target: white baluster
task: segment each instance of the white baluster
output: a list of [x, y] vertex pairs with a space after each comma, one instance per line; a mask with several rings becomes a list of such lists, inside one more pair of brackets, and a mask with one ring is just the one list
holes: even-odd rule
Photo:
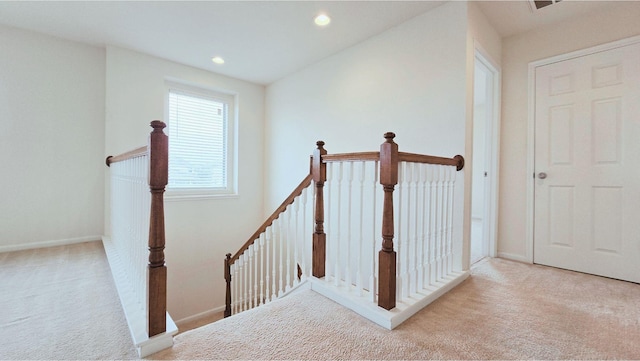
[[294, 285], [299, 284], [298, 273], [298, 268], [300, 265], [301, 261], [299, 257], [298, 243], [300, 239], [299, 234], [299, 211], [301, 200], [302, 193], [304, 193], [304, 189], [301, 193], [301, 195], [296, 198], [293, 205], [294, 207], [294, 214], [293, 218], [294, 222], [294, 235], [292, 239], [293, 247], [294, 247], [293, 252], [294, 261], [293, 268], [293, 281]]
[[[408, 209], [409, 205], [408, 197], [404, 194], [409, 191], [407, 183], [408, 179], [410, 176], [407, 171], [407, 162], [401, 162], [399, 169], [399, 179], [400, 183], [398, 196], [399, 200], [398, 207], [399, 212], [397, 229], [398, 229], [397, 245], [398, 255], [398, 262], [397, 266], [400, 275], [397, 280], [397, 296], [399, 300], [408, 297], [408, 254], [409, 248], [408, 248], [410, 236], [408, 233], [409, 225]], [[403, 227], [406, 222], [407, 228]]]
[[239, 311], [241, 312], [245, 310], [244, 295], [245, 295], [244, 290], [245, 281], [244, 262], [244, 256], [245, 255], [241, 254], [236, 262], [238, 263], [239, 281], [238, 285], [239, 287]]
[[438, 168], [435, 165], [432, 170], [433, 172], [433, 180], [434, 194], [433, 223], [434, 221], [433, 229], [434, 235], [433, 233], [434, 251], [434, 277], [435, 281], [438, 281], [440, 276], [439, 271], [439, 259], [440, 255], [439, 240], [439, 211], [440, 207], [439, 188]]
[[341, 234], [341, 193], [343, 173], [343, 162], [339, 162], [338, 166], [337, 183], [337, 204], [336, 233], [336, 265], [334, 277], [335, 281], [335, 286], [339, 286], [341, 281], [341, 267], [340, 256], [342, 251], [340, 242]]
[[446, 166], [440, 166], [440, 170], [442, 177], [441, 185], [442, 189], [442, 207], [439, 209], [442, 214], [442, 225], [440, 229], [442, 240], [442, 278], [445, 278], [447, 275], [447, 210], [448, 212], [447, 206], [449, 202], [447, 195], [448, 190], [447, 185], [447, 170]]
[[248, 258], [248, 284], [247, 282], [248, 293], [247, 306], [249, 310], [254, 307], [253, 300], [254, 302], [253, 293], [253, 287], [254, 283], [253, 276], [253, 259], [254, 253], [253, 251], [254, 245], [250, 245], [245, 253]]
[[428, 238], [427, 234], [428, 226], [428, 203], [427, 187], [428, 183], [427, 174], [427, 164], [420, 164], [420, 175], [422, 191], [421, 204], [421, 225], [420, 248], [421, 249], [419, 257], [418, 284], [418, 289], [425, 289], [425, 282], [428, 283], [428, 273], [426, 275], [428, 263]]
[[429, 206], [430, 211], [429, 218], [429, 237], [428, 235], [429, 243], [429, 283], [434, 285], [436, 278], [436, 239], [435, 235], [436, 213], [437, 200], [435, 188], [435, 167], [429, 164], [429, 195], [430, 193]]
[[443, 212], [444, 196], [441, 167], [439, 165], [437, 168], [437, 181], [436, 186], [438, 193], [438, 200], [437, 215], [438, 219], [437, 224], [437, 246], [438, 250], [437, 269], [437, 277], [439, 281], [444, 277], [443, 266], [444, 247], [443, 236]]
[[360, 162], [359, 183], [359, 192], [360, 206], [358, 207], [359, 219], [359, 232], [357, 252], [357, 256], [356, 267], [357, 271], [356, 278], [356, 284], [358, 296], [363, 296], [363, 282], [362, 257], [364, 237], [364, 230], [363, 228], [364, 222], [363, 218], [364, 214], [364, 185], [365, 177], [366, 165], [365, 161]]
[[393, 204], [394, 211], [397, 210], [394, 215], [394, 239], [393, 239], [397, 255], [396, 270], [396, 300], [402, 300], [402, 281], [403, 277], [401, 269], [402, 263], [402, 230], [401, 226], [402, 222], [402, 198], [403, 190], [402, 184], [404, 176], [402, 161], [398, 168], [398, 176], [397, 197], [394, 193]]
[[371, 193], [373, 203], [372, 210], [373, 217], [372, 218], [372, 250], [370, 266], [371, 272], [369, 280], [369, 285], [370, 299], [372, 303], [376, 303], [377, 285], [377, 279], [376, 266], [378, 259], [377, 254], [378, 248], [376, 245], [378, 244], [377, 240], [381, 235], [376, 226], [377, 214], [377, 198], [378, 176], [379, 166], [377, 160], [373, 164], [372, 195]]
[[420, 242], [419, 243], [420, 207], [420, 199], [418, 195], [420, 179], [419, 163], [411, 163], [412, 168], [413, 192], [414, 193], [412, 210], [413, 214], [413, 232], [412, 247], [413, 251], [411, 257], [411, 276], [410, 293], [415, 294], [419, 288], [418, 287], [418, 272], [420, 261], [420, 257], [421, 251], [419, 246]]
[[404, 253], [405, 259], [404, 263], [405, 275], [403, 289], [403, 297], [409, 297], [412, 291], [413, 278], [412, 277], [412, 270], [414, 266], [412, 263], [413, 259], [411, 254], [414, 249], [413, 244], [413, 226], [412, 222], [413, 218], [414, 207], [412, 206], [415, 201], [412, 197], [414, 185], [413, 176], [413, 170], [412, 163], [404, 162], [405, 170], [406, 196], [405, 194], [406, 204], [405, 223], [406, 227], [404, 247]]
[[276, 241], [274, 231], [274, 221], [270, 227], [269, 225], [269, 238], [268, 238], [270, 245], [269, 247], [271, 256], [271, 292], [266, 292], [271, 295], [269, 300], [272, 301], [276, 298], [277, 291], [276, 284], [276, 250], [275, 245]]
[[284, 293], [285, 288], [284, 263], [284, 240], [282, 223], [280, 218], [277, 218], [274, 222], [276, 230], [276, 237], [279, 256], [278, 294], [278, 297], [282, 297]]
[[345, 283], [347, 292], [350, 292], [352, 287], [352, 270], [351, 247], [353, 242], [352, 237], [352, 205], [353, 183], [353, 175], [354, 169], [353, 162], [349, 161], [347, 166], [348, 170], [347, 179], [347, 191], [348, 195], [347, 200], [347, 230], [345, 239], [346, 249], [345, 278]]
[[448, 228], [449, 206], [449, 188], [448, 169], [449, 167], [445, 166], [441, 166], [442, 178], [443, 204], [441, 212], [442, 212], [442, 233], [443, 255], [442, 270], [443, 278], [448, 275], [448, 241], [447, 243], [448, 235]]
[[306, 240], [309, 239], [309, 234], [307, 232], [307, 211], [308, 201], [307, 203], [309, 188], [316, 188], [312, 186], [304, 189], [302, 193], [302, 232], [299, 236], [299, 238], [302, 242], [301, 243], [301, 249], [302, 257], [301, 257], [302, 281], [306, 280], [307, 274], [307, 263]]
[[449, 197], [450, 201], [449, 210], [447, 238], [448, 250], [447, 256], [448, 258], [448, 272], [449, 274], [453, 272], [453, 252], [452, 248], [453, 234], [453, 217], [455, 188], [454, 188], [457, 169], [453, 167], [449, 167]]
[[259, 239], [256, 240], [254, 240], [253, 249], [253, 268], [254, 276], [252, 284], [253, 286], [253, 295], [252, 302], [254, 303], [254, 307], [260, 306], [260, 300], [258, 292], [259, 282], [258, 274], [259, 264]]
[[[333, 236], [331, 216], [332, 212], [332, 205], [333, 171], [334, 163], [327, 163], [326, 167], [327, 177], [324, 188], [325, 188], [325, 197], [327, 204], [325, 211], [325, 217], [324, 228], [327, 239], [326, 244], [326, 258], [325, 281], [330, 283], [332, 274], [336, 267], [335, 262], [337, 262], [337, 257], [334, 257], [334, 248], [336, 248], [333, 242]], [[314, 191], [314, 200], [317, 194]]]
[[237, 311], [236, 312], [237, 296], [237, 281], [236, 277], [237, 277], [236, 271], [237, 267], [236, 268], [236, 263], [234, 263], [230, 265], [231, 284], [231, 314], [235, 314]]
[[291, 278], [291, 245], [292, 241], [291, 230], [291, 217], [293, 212], [291, 210], [291, 205], [285, 209], [286, 217], [284, 214], [282, 218], [285, 218], [285, 225], [283, 233], [283, 238], [284, 246], [286, 249], [286, 278], [285, 291], [290, 291], [292, 283]]
[[[264, 304], [265, 302], [264, 284], [265, 278], [265, 242], [266, 234], [264, 231], [260, 236], [259, 243], [260, 241], [260, 269], [259, 267], [260, 273], [259, 277], [260, 281], [260, 293], [258, 302]], [[267, 280], [268, 283], [268, 277]]]

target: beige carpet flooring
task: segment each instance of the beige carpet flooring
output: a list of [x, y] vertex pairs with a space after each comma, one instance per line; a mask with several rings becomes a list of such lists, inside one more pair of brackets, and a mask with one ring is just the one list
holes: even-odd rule
[[497, 259], [483, 260], [472, 268], [472, 277], [392, 331], [384, 329], [312, 291], [305, 291], [267, 305], [176, 336], [174, 347], [152, 355], [152, 359], [439, 359], [640, 359], [640, 285], [541, 266], [535, 266]]
[[89, 242], [80, 244], [6, 253], [0, 253], [0, 360], [46, 359], [50, 360], [73, 359], [136, 359], [138, 354], [134, 348], [101, 242]]
[[[476, 264], [469, 279], [394, 330], [387, 331], [318, 294], [306, 291], [267, 305], [176, 336], [174, 347], [151, 356], [152, 359], [486, 359], [640, 359], [640, 285], [541, 266], [535, 266], [491, 258]], [[0, 360], [45, 359], [49, 360], [100, 359], [137, 359], [101, 243], [90, 243], [0, 254]]]

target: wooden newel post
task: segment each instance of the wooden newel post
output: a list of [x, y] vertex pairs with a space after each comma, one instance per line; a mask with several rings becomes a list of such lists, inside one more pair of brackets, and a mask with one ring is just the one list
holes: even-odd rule
[[148, 245], [149, 249], [148, 278], [148, 331], [149, 337], [166, 332], [166, 294], [167, 272], [164, 255], [165, 237], [163, 195], [168, 181], [168, 138], [163, 131], [166, 125], [161, 121], [155, 120], [150, 123], [153, 130], [149, 137], [149, 185], [151, 196], [149, 235]]
[[319, 140], [313, 155], [312, 166], [312, 176], [316, 187], [315, 208], [315, 230], [313, 236], [312, 276], [320, 278], [325, 276], [326, 250], [326, 235], [323, 228], [324, 220], [324, 208], [323, 187], [326, 180], [326, 164], [322, 162], [322, 158], [327, 152], [323, 147], [325, 143]]
[[231, 255], [229, 252], [226, 256], [224, 263], [225, 268], [224, 272], [224, 276], [226, 283], [226, 294], [225, 305], [224, 316], [225, 318], [231, 316], [231, 274], [230, 265]]
[[382, 229], [382, 248], [379, 253], [378, 301], [378, 305], [383, 308], [390, 310], [394, 308], [396, 304], [396, 254], [393, 243], [394, 229], [393, 194], [394, 188], [398, 181], [398, 145], [392, 140], [396, 137], [394, 133], [389, 132], [384, 135], [386, 141], [380, 146], [380, 182], [384, 190]]

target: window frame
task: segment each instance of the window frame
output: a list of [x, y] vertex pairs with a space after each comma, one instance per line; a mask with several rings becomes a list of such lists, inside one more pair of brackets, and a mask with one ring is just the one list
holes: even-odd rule
[[[227, 104], [226, 135], [227, 139], [226, 150], [226, 187], [212, 188], [172, 188], [167, 184], [165, 195], [165, 200], [190, 200], [205, 199], [227, 197], [238, 197], [237, 176], [237, 125], [238, 103], [237, 94], [229, 91], [218, 89], [197, 84], [193, 84], [171, 79], [165, 79], [164, 111], [166, 124], [167, 122], [166, 134], [169, 135], [170, 119], [170, 99], [170, 93], [174, 90], [182, 93], [191, 94], [196, 97], [203, 97], [212, 99]], [[169, 137], [169, 157], [171, 157], [171, 137]]]

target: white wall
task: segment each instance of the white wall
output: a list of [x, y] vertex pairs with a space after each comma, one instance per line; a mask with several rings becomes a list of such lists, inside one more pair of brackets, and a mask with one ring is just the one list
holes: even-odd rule
[[491, 61], [495, 62], [496, 66], [500, 67], [502, 55], [502, 38], [491, 24], [475, 2], [473, 1], [468, 2], [468, 21], [469, 39], [472, 43], [473, 46], [478, 45], [482, 48]]
[[[149, 122], [154, 119], [164, 120], [165, 81], [167, 77], [207, 87], [220, 89], [238, 94], [238, 158], [239, 196], [204, 200], [165, 201], [166, 243], [166, 259], [168, 270], [168, 311], [176, 321], [224, 306], [223, 260], [226, 253], [236, 251], [262, 222], [263, 181], [264, 87], [116, 47], [108, 47], [106, 61], [106, 154], [114, 155], [145, 145], [150, 131]], [[109, 232], [108, 203], [105, 209], [105, 230]], [[106, 187], [107, 198], [110, 191]]]
[[0, 162], [2, 169], [0, 184], [0, 251], [6, 251], [88, 240], [99, 240], [103, 232], [104, 104], [104, 80], [105, 66], [103, 49], [7, 27], [0, 27]]
[[498, 250], [500, 256], [519, 260], [526, 261], [526, 187], [528, 174], [526, 169], [527, 165], [528, 73], [528, 66], [530, 62], [640, 34], [640, 2], [612, 2], [609, 10], [587, 15], [553, 26], [546, 27], [508, 38], [503, 40], [503, 79], [501, 157], [499, 221], [499, 239]]
[[[309, 157], [317, 140], [324, 140], [329, 153], [360, 151], [377, 151], [384, 140], [383, 134], [388, 131], [394, 131], [401, 151], [452, 157], [457, 154], [465, 155], [466, 99], [466, 73], [467, 5], [461, 2], [452, 2], [443, 5], [274, 83], [267, 88], [267, 100], [265, 148], [266, 158], [266, 207], [270, 211], [276, 207], [308, 172]], [[462, 237], [462, 197], [458, 197], [457, 209], [455, 242], [460, 242]], [[458, 194], [462, 196], [462, 182], [458, 182]]]

